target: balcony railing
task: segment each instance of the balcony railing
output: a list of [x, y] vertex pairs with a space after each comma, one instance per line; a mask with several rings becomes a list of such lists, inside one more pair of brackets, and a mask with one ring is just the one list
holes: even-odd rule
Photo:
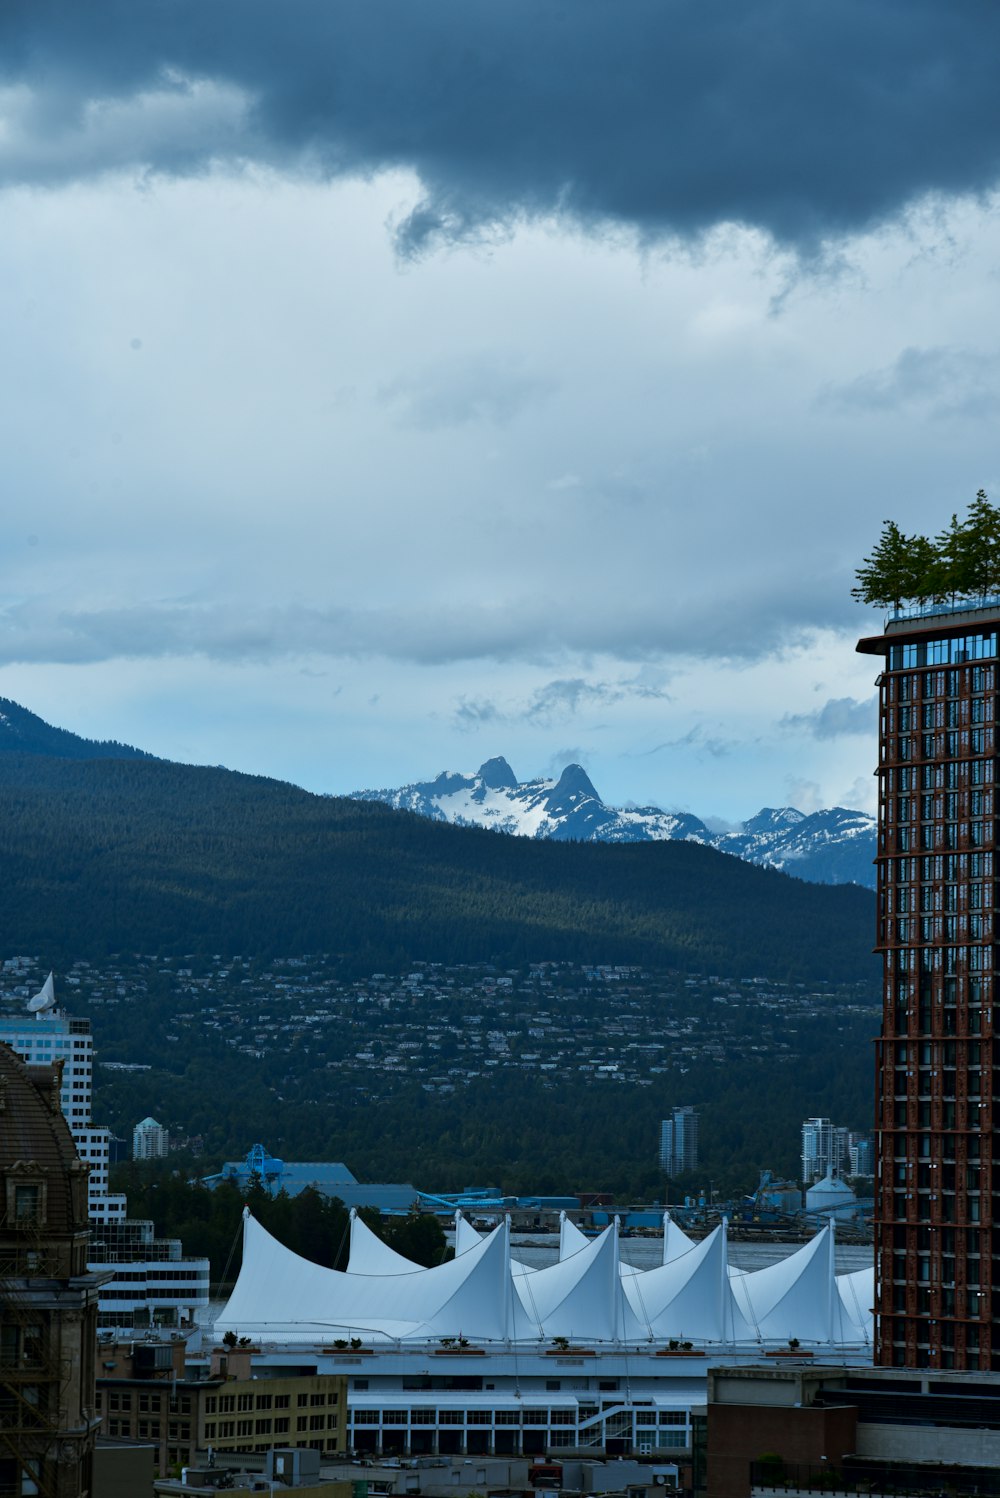
[[991, 594], [970, 598], [961, 599], [952, 602], [927, 600], [904, 604], [891, 610], [886, 617], [886, 623], [960, 614], [973, 614], [1000, 611], [1000, 594]]

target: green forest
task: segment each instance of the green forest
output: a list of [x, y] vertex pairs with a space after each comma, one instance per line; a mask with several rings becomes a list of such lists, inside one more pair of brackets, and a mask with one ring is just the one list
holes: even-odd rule
[[[720, 1006], [713, 983], [691, 987], [681, 974], [648, 976], [629, 985], [628, 1000], [640, 999], [639, 1033], [651, 1038], [670, 1025], [684, 1036], [655, 1051], [657, 1071], [640, 1070], [641, 1081], [603, 1080], [579, 1070], [573, 1054], [550, 1071], [523, 1070], [515, 1063], [489, 1071], [469, 1049], [446, 1048], [439, 1066], [457, 1066], [452, 1092], [427, 1091], [415, 1068], [388, 1072], [354, 1059], [359, 1046], [396, 1045], [392, 1011], [315, 996], [332, 1021], [282, 1035], [252, 1055], [232, 1043], [254, 1028], [226, 1022], [220, 1030], [175, 1015], [197, 1001], [152, 988], [142, 1001], [92, 1007], [96, 1052], [94, 1116], [126, 1137], [134, 1122], [149, 1113], [178, 1133], [199, 1140], [190, 1173], [202, 1176], [243, 1155], [257, 1139], [284, 1160], [343, 1160], [362, 1181], [408, 1182], [421, 1191], [442, 1192], [489, 1185], [505, 1194], [610, 1191], [624, 1201], [662, 1198], [668, 1184], [656, 1163], [660, 1121], [677, 1104], [696, 1103], [700, 1111], [700, 1170], [693, 1179], [669, 1183], [676, 1196], [711, 1185], [729, 1194], [753, 1190], [762, 1168], [797, 1177], [801, 1119], [826, 1114], [854, 1130], [872, 1127], [873, 1039], [879, 1023], [878, 988], [769, 994], [752, 983]], [[627, 999], [604, 988], [582, 993], [569, 973], [567, 1006], [578, 1019], [577, 1050], [584, 1053]], [[535, 1007], [559, 1005], [558, 987], [544, 997], [515, 996], [499, 1019], [517, 1053], [545, 1044], [531, 1035]], [[410, 1036], [429, 1026], [453, 1023], [456, 1039], [470, 1034], [460, 1012], [468, 998], [438, 1001], [426, 996], [407, 1007]], [[137, 1071], [108, 1069], [103, 1060], [152, 1064]], [[208, 994], [201, 1012], [210, 1019], [218, 1012]], [[496, 997], [483, 1001], [484, 1028]], [[76, 997], [73, 1013], [88, 1012]]]
[[878, 543], [856, 572], [857, 584], [851, 594], [857, 601], [878, 607], [899, 609], [907, 603], [976, 601], [1000, 592], [1000, 509], [992, 504], [982, 488], [971, 502], [963, 520], [953, 513], [949, 526], [933, 540], [922, 535], [905, 535], [894, 521], [886, 520]]
[[[673, 1189], [752, 1190], [761, 1166], [794, 1172], [800, 1119], [819, 1111], [861, 1129], [871, 1120], [870, 1038], [877, 1025], [878, 965], [872, 954], [875, 899], [865, 888], [809, 884], [689, 842], [614, 845], [538, 842], [441, 824], [377, 804], [320, 796], [265, 778], [136, 757], [63, 758], [26, 723], [20, 726], [34, 750], [0, 753], [0, 921], [6, 953], [31, 953], [43, 972], [89, 961], [93, 1008], [78, 987], [68, 1008], [93, 1019], [98, 1055], [94, 1116], [125, 1134], [149, 1112], [199, 1143], [198, 1176], [260, 1140], [285, 1159], [344, 1159], [363, 1180], [405, 1181], [434, 1192], [487, 1183], [507, 1192], [611, 1191], [624, 1198], [656, 1198], [667, 1186], [655, 1163], [659, 1121], [674, 1104], [696, 1101], [703, 1113], [701, 1177]], [[404, 974], [417, 963], [526, 974], [530, 964], [639, 964], [651, 977], [631, 989], [657, 1039], [666, 1024], [686, 1025], [699, 1046], [687, 1057], [665, 1043], [658, 1072], [629, 1087], [581, 1075], [572, 1056], [547, 1073], [519, 1069], [518, 1051], [537, 1049], [530, 996], [507, 1005], [511, 1064], [479, 1074], [462, 1037], [467, 1001], [441, 999], [436, 1012], [453, 1031], [429, 1071], [470, 1070], [448, 1097], [405, 1068], [387, 1073], [356, 1061], [363, 1046], [389, 1047], [396, 1013], [339, 990], [374, 973]], [[281, 989], [265, 997], [270, 964], [317, 953], [324, 996], [311, 1000], [331, 1021], [310, 1031], [251, 1038]], [[131, 1205], [217, 1257], [235, 1225], [225, 1197], [185, 1196], [164, 1177], [154, 1183], [161, 1200]], [[578, 972], [555, 980], [549, 1006], [568, 983], [583, 1045], [601, 1034], [622, 995], [588, 990]], [[179, 971], [214, 972], [229, 963], [230, 1018], [216, 1024], [220, 990], [193, 997]], [[97, 999], [103, 971], [116, 972], [134, 1000]], [[786, 986], [789, 997], [765, 1014], [759, 982]], [[294, 1213], [318, 1210], [307, 1204], [263, 1209], [291, 1214], [280, 1230], [298, 1234]], [[712, 986], [750, 983], [726, 1008]], [[430, 1010], [412, 1009], [414, 1026], [431, 1023]]]
[[137, 759], [69, 760], [9, 752], [0, 757], [0, 859], [5, 870], [0, 915], [6, 950], [41, 953], [52, 967], [120, 952], [283, 954], [318, 951], [332, 954], [347, 973], [400, 968], [415, 960], [514, 964], [534, 959], [641, 963], [728, 975], [758, 974], [781, 980], [858, 981], [873, 978], [874, 896], [857, 886], [819, 886], [686, 842], [613, 845], [538, 842], [436, 823], [379, 805], [310, 794], [291, 785], [224, 770]]
[[[213, 1290], [236, 1279], [242, 1260], [242, 1215], [245, 1204], [257, 1220], [288, 1249], [324, 1267], [345, 1270], [348, 1261], [350, 1225], [349, 1214], [343, 1203], [308, 1188], [293, 1197], [283, 1192], [273, 1197], [256, 1181], [243, 1191], [227, 1181], [212, 1189], [189, 1180], [172, 1166], [148, 1164], [123, 1166], [115, 1174], [114, 1189], [127, 1191], [131, 1218], [153, 1220], [159, 1236], [181, 1238], [186, 1256], [210, 1258]], [[403, 1218], [382, 1218], [378, 1212], [363, 1208], [359, 1215], [386, 1244], [415, 1263], [431, 1268], [451, 1255], [440, 1223], [433, 1216], [416, 1214]]]

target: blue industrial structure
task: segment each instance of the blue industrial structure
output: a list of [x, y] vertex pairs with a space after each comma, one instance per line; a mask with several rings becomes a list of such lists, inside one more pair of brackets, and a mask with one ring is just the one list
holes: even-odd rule
[[418, 1206], [419, 1193], [410, 1183], [362, 1184], [343, 1162], [286, 1162], [271, 1155], [262, 1143], [252, 1145], [243, 1161], [225, 1163], [219, 1173], [204, 1178], [204, 1184], [213, 1187], [228, 1181], [246, 1190], [256, 1179], [271, 1197], [283, 1192], [292, 1197], [310, 1187], [326, 1197], [338, 1198], [348, 1207], [371, 1207], [385, 1213], [404, 1214]]

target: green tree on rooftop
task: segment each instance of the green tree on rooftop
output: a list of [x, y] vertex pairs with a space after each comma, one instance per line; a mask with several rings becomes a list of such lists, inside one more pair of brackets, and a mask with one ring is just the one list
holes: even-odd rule
[[856, 572], [857, 583], [851, 595], [860, 602], [878, 607], [899, 609], [905, 604], [983, 599], [1000, 592], [1000, 508], [990, 503], [986, 492], [980, 488], [962, 520], [954, 514], [948, 527], [932, 541], [921, 535], [906, 536], [894, 521], [884, 520], [880, 539]]

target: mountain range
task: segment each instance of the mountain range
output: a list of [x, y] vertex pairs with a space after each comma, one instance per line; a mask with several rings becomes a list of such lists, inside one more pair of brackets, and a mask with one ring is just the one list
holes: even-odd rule
[[791, 807], [763, 809], [737, 829], [716, 833], [697, 817], [685, 812], [668, 812], [654, 806], [617, 808], [606, 805], [581, 765], [569, 764], [556, 779], [540, 778], [519, 783], [507, 760], [499, 756], [486, 761], [475, 773], [443, 772], [433, 780], [394, 788], [354, 792], [354, 800], [375, 801], [458, 826], [478, 826], [538, 840], [614, 843], [634, 843], [681, 840], [700, 843], [756, 864], [767, 865], [811, 882], [875, 886], [876, 820], [868, 814], [839, 807], [805, 814]]
[[[0, 911], [5, 951], [44, 954], [48, 962], [125, 952], [281, 954], [333, 953], [344, 972], [401, 971], [412, 961], [517, 963], [558, 958], [584, 963], [631, 962], [678, 970], [799, 981], [873, 981], [873, 896], [866, 889], [822, 887], [728, 857], [694, 839], [673, 838], [611, 846], [592, 841], [498, 837], [478, 827], [454, 827], [381, 805], [313, 794], [282, 782], [213, 767], [182, 765], [60, 734], [21, 707], [3, 702], [0, 712], [0, 865], [5, 869]], [[583, 804], [571, 780], [563, 791]]]

